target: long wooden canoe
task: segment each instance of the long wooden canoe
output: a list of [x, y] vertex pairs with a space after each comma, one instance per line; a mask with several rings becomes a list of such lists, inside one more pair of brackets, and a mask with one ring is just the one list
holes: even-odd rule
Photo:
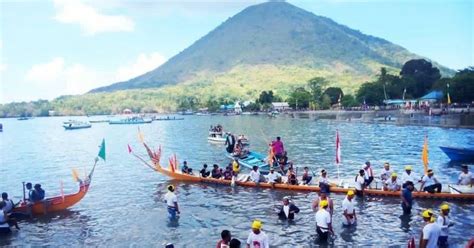
[[[154, 161], [158, 160], [151, 157], [153, 166], [135, 154], [133, 154], [149, 167], [156, 171], [169, 177], [177, 180], [201, 183], [216, 184], [227, 185], [232, 186], [232, 180], [227, 180], [210, 178], [206, 178], [194, 175], [184, 174], [180, 172], [171, 170], [163, 167]], [[261, 183], [257, 184], [249, 181], [240, 181], [236, 180], [235, 185], [246, 187], [255, 187], [279, 189], [285, 190], [304, 191], [319, 192], [320, 188], [315, 185], [293, 185], [282, 183], [272, 185], [268, 183]], [[422, 199], [453, 200], [474, 201], [474, 193], [455, 193], [445, 192], [439, 193], [413, 192], [413, 198]], [[366, 189], [364, 195], [386, 197], [400, 197], [400, 191], [386, 191], [379, 189]], [[354, 188], [348, 187], [337, 187], [331, 186], [330, 191], [334, 193], [346, 193]]]

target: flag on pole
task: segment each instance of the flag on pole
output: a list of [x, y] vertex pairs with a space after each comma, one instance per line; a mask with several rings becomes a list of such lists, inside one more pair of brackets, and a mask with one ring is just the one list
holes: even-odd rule
[[423, 148], [422, 153], [422, 160], [423, 162], [425, 175], [427, 173], [428, 169], [428, 163], [429, 165], [428, 156], [428, 143], [427, 136], [425, 136]]
[[128, 152], [131, 153], [132, 153], [132, 150], [129, 144], [127, 144]]
[[338, 130], [336, 130], [336, 164], [339, 165], [337, 164], [341, 163], [341, 153], [340, 140]]
[[100, 150], [98, 154], [98, 157], [102, 158], [105, 162], [106, 160], [106, 151], [105, 140], [104, 138], [101, 144], [100, 149]]

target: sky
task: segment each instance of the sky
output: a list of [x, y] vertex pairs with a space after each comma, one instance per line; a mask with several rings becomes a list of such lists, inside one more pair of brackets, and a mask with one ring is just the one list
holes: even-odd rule
[[[44, 99], [51, 100], [61, 95], [82, 94], [94, 88], [130, 79], [156, 68], [231, 17], [247, 7], [265, 1], [197, 0], [176, 1], [128, 0], [54, 0], [50, 1], [28, 0], [15, 1], [9, 0], [0, 0], [0, 103]], [[474, 65], [474, 0], [325, 0], [287, 1], [314, 14], [328, 17], [339, 23], [367, 34], [379, 37], [404, 47], [410, 51], [433, 60], [452, 69], [460, 69]]]

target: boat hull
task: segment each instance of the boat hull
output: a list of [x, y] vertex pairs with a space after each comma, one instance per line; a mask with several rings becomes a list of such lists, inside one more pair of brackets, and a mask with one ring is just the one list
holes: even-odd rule
[[91, 125], [74, 126], [65, 125], [62, 126], [66, 129], [64, 130], [73, 130], [80, 129], [91, 128]]
[[447, 147], [440, 147], [440, 148], [452, 161], [465, 162], [470, 162], [474, 161], [474, 149], [463, 148]]
[[[31, 210], [31, 214], [36, 215], [42, 215], [46, 213], [61, 211], [71, 207], [76, 204], [81, 200], [82, 200], [87, 193], [90, 185], [90, 183], [87, 183], [80, 185], [80, 189], [77, 193], [61, 196], [57, 196], [50, 198], [48, 198], [40, 202], [37, 202], [30, 206]], [[26, 203], [22, 202], [19, 207], [14, 208], [13, 213], [28, 214], [28, 207]]]

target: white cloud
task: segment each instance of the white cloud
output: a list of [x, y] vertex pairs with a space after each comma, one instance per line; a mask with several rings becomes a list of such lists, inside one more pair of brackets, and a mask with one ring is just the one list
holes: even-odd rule
[[26, 81], [32, 83], [31, 87], [40, 89], [40, 91], [36, 92], [38, 98], [46, 98], [50, 99], [61, 95], [80, 94], [84, 93], [93, 88], [99, 86], [105, 82], [105, 76], [97, 73], [96, 71], [81, 64], [70, 64], [66, 63], [64, 58], [60, 57], [55, 57], [51, 61], [41, 64], [33, 65], [29, 71], [27, 72], [25, 77]]
[[54, 0], [54, 4], [57, 10], [57, 12], [54, 18], [59, 22], [71, 24], [79, 24], [81, 27], [85, 35], [94, 35], [99, 33], [108, 32], [133, 31], [134, 27], [134, 22], [128, 17], [121, 15], [108, 15], [102, 14], [96, 9], [78, 0]]
[[148, 55], [143, 53], [138, 56], [135, 62], [131, 64], [119, 67], [117, 70], [115, 78], [117, 82], [129, 80], [130, 79], [139, 76], [156, 68], [166, 62], [166, 58], [158, 53], [155, 52]]

